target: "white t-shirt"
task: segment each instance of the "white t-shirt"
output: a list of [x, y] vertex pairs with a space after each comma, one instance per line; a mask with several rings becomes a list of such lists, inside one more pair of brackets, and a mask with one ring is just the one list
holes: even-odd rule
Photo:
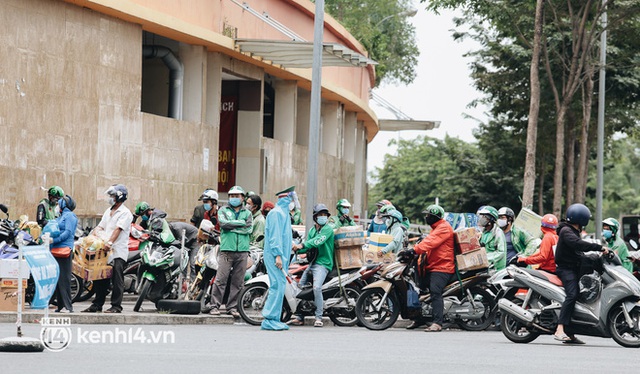
[[123, 204], [111, 215], [111, 208], [108, 208], [103, 215], [98, 227], [104, 229], [105, 240], [109, 240], [113, 232], [117, 228], [121, 228], [122, 230], [117, 238], [113, 243], [112, 250], [108, 260], [111, 264], [115, 258], [121, 258], [126, 261], [128, 257], [128, 241], [130, 232], [130, 228], [133, 218], [131, 211]]

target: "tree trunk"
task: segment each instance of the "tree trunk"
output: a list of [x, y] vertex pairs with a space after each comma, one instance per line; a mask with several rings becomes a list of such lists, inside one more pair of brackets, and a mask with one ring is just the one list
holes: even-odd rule
[[539, 195], [538, 202], [538, 214], [540, 215], [544, 215], [544, 184], [546, 171], [546, 167], [543, 161], [539, 177], [538, 194]]
[[553, 214], [559, 217], [561, 216], [563, 188], [564, 160], [565, 154], [565, 118], [568, 105], [563, 102], [558, 109], [558, 112], [556, 120], [556, 148], [555, 163], [553, 187], [554, 191], [553, 200]]
[[530, 108], [528, 120], [526, 147], [526, 158], [525, 162], [522, 207], [532, 207], [536, 177], [535, 173], [537, 138], [537, 131], [540, 102], [540, 91], [539, 68], [541, 38], [542, 34], [543, 13], [545, 0], [537, 0], [536, 7], [535, 24], [533, 48], [532, 59], [530, 71], [530, 80], [531, 87]]
[[577, 174], [576, 191], [576, 202], [584, 203], [585, 199], [587, 179], [587, 172], [589, 157], [589, 126], [591, 117], [594, 85], [592, 69], [590, 65], [587, 70], [587, 75], [588, 77], [584, 85], [583, 96], [583, 115], [581, 129], [580, 144], [580, 148], [579, 152], [580, 156]]
[[574, 123], [575, 120], [573, 114], [569, 112], [567, 121], [569, 129], [567, 136], [567, 147], [565, 159], [567, 160], [566, 167], [566, 187], [567, 191], [565, 199], [565, 205], [568, 206], [574, 203], [575, 171], [575, 147], [576, 141]]

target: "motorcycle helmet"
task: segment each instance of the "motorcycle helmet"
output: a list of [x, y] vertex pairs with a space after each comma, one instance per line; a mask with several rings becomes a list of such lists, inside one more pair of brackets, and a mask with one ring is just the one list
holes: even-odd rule
[[62, 199], [61, 197], [59, 204], [60, 204], [60, 209], [63, 210], [66, 206], [70, 211], [74, 211], [76, 207], [76, 204], [74, 200], [69, 195], [65, 195]]
[[107, 195], [112, 196], [115, 198], [115, 202], [117, 203], [126, 201], [128, 196], [128, 192], [127, 187], [122, 184], [115, 184], [111, 186], [105, 191], [106, 196]]
[[147, 210], [152, 209], [153, 209], [147, 202], [143, 201], [137, 204], [135, 208], [135, 214], [136, 216], [140, 216], [144, 214]]
[[385, 199], [383, 199], [376, 203], [376, 204], [378, 207], [382, 207], [386, 205], [392, 205], [390, 201]]
[[498, 216], [507, 216], [511, 221], [515, 220], [515, 214], [513, 210], [507, 207], [503, 207], [498, 210]]
[[566, 213], [566, 221], [572, 224], [577, 224], [582, 227], [587, 225], [591, 217], [591, 213], [588, 207], [583, 204], [577, 203], [568, 207]]
[[325, 212], [327, 215], [330, 215], [329, 211], [326, 205], [321, 203], [317, 204], [313, 207], [313, 219], [315, 220], [318, 214]]
[[199, 198], [198, 200], [200, 201], [205, 200], [212, 200], [216, 202], [217, 204], [218, 198], [218, 193], [214, 190], [210, 189], [206, 189]]
[[240, 186], [236, 186], [238, 185], [234, 186], [228, 191], [228, 195], [235, 194], [239, 194], [243, 196], [245, 195], [245, 193], [244, 189]]
[[551, 214], [547, 214], [542, 217], [541, 222], [541, 227], [552, 229], [557, 229], [558, 223], [558, 219], [555, 215]]
[[55, 198], [61, 198], [64, 196], [64, 192], [62, 188], [54, 185], [48, 189], [48, 195]]
[[614, 218], [610, 217], [602, 221], [602, 223], [610, 227], [612, 234], [613, 237], [617, 237], [616, 236], [619, 230], [619, 225], [620, 227], [619, 221]]
[[397, 254], [397, 261], [401, 263], [406, 264], [410, 263], [413, 259], [416, 253], [412, 250], [400, 250]]
[[350, 208], [351, 206], [351, 205], [347, 199], [339, 199], [336, 205], [336, 209], [338, 210], [342, 207], [346, 208]]
[[498, 220], [498, 216], [499, 216], [498, 212], [494, 207], [490, 206], [483, 206], [478, 210], [477, 215], [485, 215], [491, 222], [495, 222]]
[[428, 215], [432, 215], [438, 218], [438, 219], [442, 219], [444, 216], [445, 211], [442, 207], [436, 204], [433, 204], [429, 206], [421, 213]]

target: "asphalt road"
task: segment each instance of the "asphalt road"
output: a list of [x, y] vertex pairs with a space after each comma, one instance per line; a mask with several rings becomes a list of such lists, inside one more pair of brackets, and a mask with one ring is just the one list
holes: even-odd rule
[[[379, 332], [369, 331], [363, 328], [316, 328], [309, 326], [297, 327], [285, 332], [262, 331], [257, 327], [238, 324], [234, 325], [167, 326], [105, 325], [82, 325], [70, 326], [72, 338], [68, 347], [60, 352], [24, 353], [0, 353], [1, 369], [2, 374], [25, 373], [102, 373], [125, 372], [154, 373], [189, 372], [218, 373], [405, 373], [419, 372], [448, 373], [456, 371], [466, 373], [634, 373], [640, 365], [638, 350], [624, 348], [609, 339], [586, 337], [587, 346], [567, 346], [555, 341], [549, 336], [544, 336], [530, 344], [520, 345], [508, 342], [501, 332], [491, 331], [480, 332], [448, 331], [433, 333], [395, 328]], [[0, 324], [0, 338], [15, 335], [15, 324]], [[39, 337], [40, 325], [28, 324], [23, 327], [26, 336]], [[109, 343], [110, 336], [120, 335], [120, 343]], [[131, 336], [132, 342], [125, 342]]]

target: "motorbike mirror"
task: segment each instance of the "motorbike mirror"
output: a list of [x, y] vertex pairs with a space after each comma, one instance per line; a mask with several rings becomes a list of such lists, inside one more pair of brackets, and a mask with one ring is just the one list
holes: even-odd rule
[[6, 205], [2, 204], [0, 204], [0, 210], [8, 216], [8, 209]]
[[630, 238], [629, 243], [634, 250], [638, 250], [638, 244], [635, 240], [631, 239]]
[[264, 235], [259, 235], [256, 239], [255, 241], [258, 242], [262, 241], [264, 239]]

